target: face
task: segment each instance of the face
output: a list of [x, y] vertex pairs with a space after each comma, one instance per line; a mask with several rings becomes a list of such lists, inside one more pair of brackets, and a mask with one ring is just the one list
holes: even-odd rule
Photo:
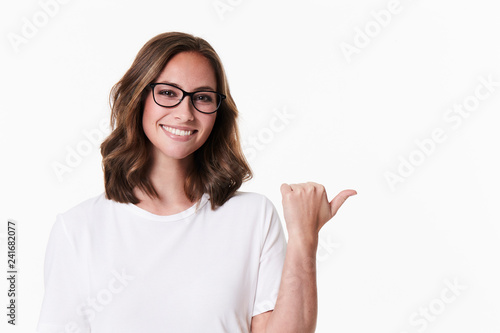
[[[156, 162], [164, 160], [181, 160], [188, 157], [205, 143], [210, 134], [215, 122], [217, 112], [212, 114], [204, 114], [196, 110], [192, 104], [190, 98], [186, 96], [179, 105], [171, 108], [166, 108], [156, 104], [151, 90], [144, 104], [143, 121], [144, 132], [153, 145], [154, 157]], [[192, 92], [200, 90], [211, 90], [216, 91], [217, 86], [215, 72], [208, 59], [198, 53], [190, 52], [182, 52], [171, 58], [155, 82], [172, 84], [188, 92]]]

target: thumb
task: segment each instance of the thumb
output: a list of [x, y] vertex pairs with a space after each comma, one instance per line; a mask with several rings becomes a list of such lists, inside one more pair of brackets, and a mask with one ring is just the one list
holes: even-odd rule
[[283, 183], [280, 187], [280, 191], [283, 197], [285, 194], [286, 193], [291, 192], [291, 186], [289, 184]]
[[356, 190], [352, 190], [348, 189], [350, 190], [344, 190], [339, 193], [336, 197], [334, 197], [330, 203], [330, 207], [331, 217], [335, 216], [338, 210], [347, 199], [349, 197], [357, 194]]

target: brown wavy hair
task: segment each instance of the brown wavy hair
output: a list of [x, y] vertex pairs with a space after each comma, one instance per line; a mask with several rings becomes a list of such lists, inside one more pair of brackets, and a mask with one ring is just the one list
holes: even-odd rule
[[189, 34], [177, 32], [169, 32], [158, 35], [147, 42], [138, 53], [132, 65], [118, 83], [114, 85], [110, 93], [111, 118], [110, 123], [112, 131], [101, 145], [102, 162], [106, 198], [123, 203], [140, 203], [133, 191], [136, 186], [152, 198], [160, 197], [148, 177], [152, 164], [152, 144], [144, 133], [142, 121], [144, 102], [150, 91], [148, 84], [155, 81], [170, 59], [175, 55], [182, 52], [197, 52], [209, 60], [215, 71], [218, 91], [227, 96], [218, 110], [213, 128], [207, 140], [194, 154], [194, 162], [187, 174], [184, 190], [190, 202], [200, 199], [203, 193], [209, 193], [212, 210], [224, 204], [236, 191], [244, 181], [250, 180], [253, 176], [251, 169], [242, 151], [237, 123], [238, 111], [230, 93], [225, 71], [218, 55], [208, 42], [203, 39]]

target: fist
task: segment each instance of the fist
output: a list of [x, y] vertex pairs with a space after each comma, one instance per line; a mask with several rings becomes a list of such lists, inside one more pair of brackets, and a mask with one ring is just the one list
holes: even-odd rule
[[326, 222], [336, 215], [338, 210], [348, 197], [358, 193], [354, 190], [343, 190], [329, 203], [326, 191], [323, 185], [312, 182], [297, 184], [282, 184], [280, 188], [285, 221], [289, 237], [301, 236], [317, 236], [320, 230]]

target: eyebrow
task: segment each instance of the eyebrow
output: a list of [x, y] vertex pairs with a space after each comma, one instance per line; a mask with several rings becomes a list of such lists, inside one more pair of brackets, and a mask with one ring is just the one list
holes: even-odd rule
[[[213, 87], [207, 86], [202, 86], [195, 88], [194, 92], [195, 91], [202, 91], [207, 90], [212, 91], [216, 91]], [[169, 81], [164, 80], [162, 81], [157, 82], [159, 83], [163, 83], [171, 85], [179, 88], [182, 89], [179, 85], [173, 82], [169, 82]]]

